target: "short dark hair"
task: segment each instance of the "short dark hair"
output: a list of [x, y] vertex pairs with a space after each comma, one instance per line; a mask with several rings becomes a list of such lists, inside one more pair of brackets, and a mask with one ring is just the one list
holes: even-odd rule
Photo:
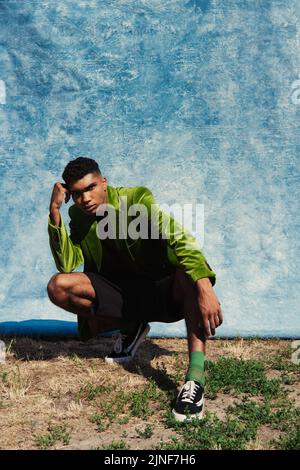
[[67, 164], [63, 172], [62, 176], [68, 188], [72, 183], [82, 178], [86, 175], [90, 173], [94, 173], [95, 172], [101, 174], [99, 167], [96, 161], [90, 158], [84, 157], [78, 157]]

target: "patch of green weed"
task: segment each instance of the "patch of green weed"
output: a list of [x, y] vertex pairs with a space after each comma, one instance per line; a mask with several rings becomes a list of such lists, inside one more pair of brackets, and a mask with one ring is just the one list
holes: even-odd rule
[[256, 434], [256, 430], [254, 426], [250, 426], [236, 419], [230, 419], [225, 422], [221, 421], [217, 416], [207, 412], [205, 417], [202, 420], [194, 419], [187, 422], [179, 423], [169, 414], [167, 421], [168, 426], [173, 428], [182, 436], [179, 438], [172, 438], [170, 442], [160, 444], [158, 449], [169, 450], [190, 450], [213, 449], [229, 450], [244, 449], [246, 444], [249, 440], [254, 438]]
[[120, 441], [112, 441], [110, 444], [106, 445], [96, 448], [96, 450], [126, 450], [130, 449], [130, 448], [127, 443], [123, 440], [118, 440]]
[[300, 450], [300, 427], [296, 428], [298, 429], [295, 429], [279, 440], [275, 440], [273, 441], [277, 446], [280, 450]]
[[81, 387], [79, 391], [79, 397], [81, 398], [85, 398], [90, 401], [94, 399], [99, 395], [101, 395], [112, 392], [114, 388], [113, 384], [109, 386], [97, 385], [92, 385], [91, 383], [87, 383], [87, 384]]
[[44, 435], [34, 437], [34, 441], [37, 446], [41, 449], [47, 449], [53, 446], [57, 441], [62, 441], [64, 445], [69, 444], [70, 439], [70, 435], [67, 429], [66, 425], [62, 425], [48, 424], [48, 433]]
[[102, 415], [95, 413], [97, 414], [93, 414], [90, 418], [90, 421], [95, 424], [96, 424], [96, 428], [98, 432], [101, 432], [107, 429], [108, 424], [104, 422], [103, 417]]
[[140, 437], [146, 439], [148, 439], [152, 437], [153, 433], [153, 427], [149, 424], [148, 423], [143, 431], [138, 428], [135, 428], [136, 434]]
[[254, 395], [260, 394], [268, 398], [275, 397], [283, 393], [278, 379], [267, 379], [264, 366], [260, 361], [254, 360], [245, 360], [233, 358], [228, 358], [222, 357], [215, 362], [206, 361], [207, 379], [206, 396], [211, 399], [216, 398], [217, 393], [221, 391], [228, 394], [232, 392], [240, 393], [242, 392]]

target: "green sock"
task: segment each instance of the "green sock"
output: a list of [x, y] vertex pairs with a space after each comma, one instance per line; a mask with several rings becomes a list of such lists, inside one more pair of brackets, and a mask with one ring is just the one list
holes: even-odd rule
[[197, 352], [199, 351], [195, 352], [192, 352], [190, 357], [190, 361], [188, 371], [186, 376], [186, 380], [193, 380], [199, 382], [204, 387], [205, 383], [204, 366], [205, 356], [203, 352]]

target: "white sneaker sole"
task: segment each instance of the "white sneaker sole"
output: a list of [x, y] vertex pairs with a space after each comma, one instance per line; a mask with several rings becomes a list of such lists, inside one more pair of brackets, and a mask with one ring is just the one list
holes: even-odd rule
[[204, 398], [203, 400], [203, 406], [201, 412], [199, 413], [194, 414], [190, 415], [186, 415], [177, 413], [173, 408], [172, 412], [173, 416], [174, 416], [175, 420], [179, 422], [190, 421], [195, 418], [200, 420], [203, 419], [204, 413]]
[[134, 357], [137, 349], [144, 340], [145, 342], [146, 337], [150, 330], [150, 325], [148, 324], [136, 343], [130, 354], [130, 356], [125, 357], [115, 358], [107, 356], [104, 359], [106, 363], [110, 364], [127, 363], [131, 361]]

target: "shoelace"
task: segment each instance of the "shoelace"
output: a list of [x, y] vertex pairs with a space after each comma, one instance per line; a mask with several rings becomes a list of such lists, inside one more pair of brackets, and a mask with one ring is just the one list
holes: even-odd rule
[[123, 334], [119, 334], [116, 338], [116, 340], [114, 346], [114, 352], [117, 353], [117, 354], [122, 352], [123, 346], [124, 341], [126, 337], [127, 336]]
[[194, 400], [197, 390], [199, 389], [199, 385], [198, 385], [193, 381], [188, 381], [184, 386], [183, 388], [182, 401], [192, 403]]

